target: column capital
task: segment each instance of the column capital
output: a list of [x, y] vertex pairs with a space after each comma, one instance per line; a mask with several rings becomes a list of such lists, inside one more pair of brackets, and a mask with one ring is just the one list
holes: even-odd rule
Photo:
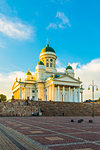
[[21, 85], [18, 87], [22, 88], [24, 86]]

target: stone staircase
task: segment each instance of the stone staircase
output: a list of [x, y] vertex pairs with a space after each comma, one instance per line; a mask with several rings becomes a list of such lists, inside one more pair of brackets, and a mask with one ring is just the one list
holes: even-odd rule
[[[90, 116], [92, 112], [92, 107], [91, 107], [92, 105], [91, 104], [73, 103], [61, 103], [63, 102], [56, 103], [50, 102], [52, 103], [44, 103], [41, 107], [41, 108], [43, 112], [43, 116]], [[100, 112], [99, 110], [99, 114], [100, 116]]]
[[[91, 116], [92, 112], [92, 103], [75, 103], [57, 102], [47, 101], [49, 102], [41, 101], [29, 101], [29, 104], [27, 105], [26, 106], [25, 101], [19, 100], [13, 100], [12, 102], [8, 102], [0, 103], [0, 116], [32, 116], [32, 113], [34, 113], [38, 112], [41, 108], [42, 112], [42, 116]], [[94, 104], [95, 115], [98, 116], [100, 116], [100, 103], [96, 104]]]

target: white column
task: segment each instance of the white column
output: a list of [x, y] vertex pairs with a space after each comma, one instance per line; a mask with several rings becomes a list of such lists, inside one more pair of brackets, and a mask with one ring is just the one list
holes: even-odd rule
[[60, 88], [58, 84], [58, 100], [59, 102], [60, 93], [59, 95], [60, 92]]
[[80, 102], [80, 86], [78, 89], [78, 102]]
[[65, 100], [65, 87], [63, 85], [63, 103]]
[[81, 101], [83, 104], [83, 92], [81, 92]]
[[20, 100], [21, 98], [21, 86], [20, 88]]
[[73, 102], [75, 102], [75, 88], [74, 86], [73, 97]]
[[53, 86], [53, 92], [52, 90], [53, 94], [53, 102], [54, 100], [54, 83]]
[[69, 86], [68, 98], [69, 103], [71, 101], [70, 98], [70, 88]]

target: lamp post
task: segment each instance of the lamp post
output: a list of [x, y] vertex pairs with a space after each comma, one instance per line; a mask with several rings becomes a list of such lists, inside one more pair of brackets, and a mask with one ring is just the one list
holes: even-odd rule
[[93, 103], [92, 112], [92, 117], [94, 117], [94, 89], [96, 86], [96, 91], [98, 91], [98, 86], [94, 84], [94, 80], [92, 80], [92, 84], [89, 85], [88, 89], [89, 91], [91, 86], [92, 88], [92, 102], [93, 100], [92, 105]]

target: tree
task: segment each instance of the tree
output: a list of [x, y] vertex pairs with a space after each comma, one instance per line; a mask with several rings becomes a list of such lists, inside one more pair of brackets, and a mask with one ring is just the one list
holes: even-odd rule
[[0, 102], [8, 100], [7, 99], [7, 98], [4, 94], [0, 94]]

